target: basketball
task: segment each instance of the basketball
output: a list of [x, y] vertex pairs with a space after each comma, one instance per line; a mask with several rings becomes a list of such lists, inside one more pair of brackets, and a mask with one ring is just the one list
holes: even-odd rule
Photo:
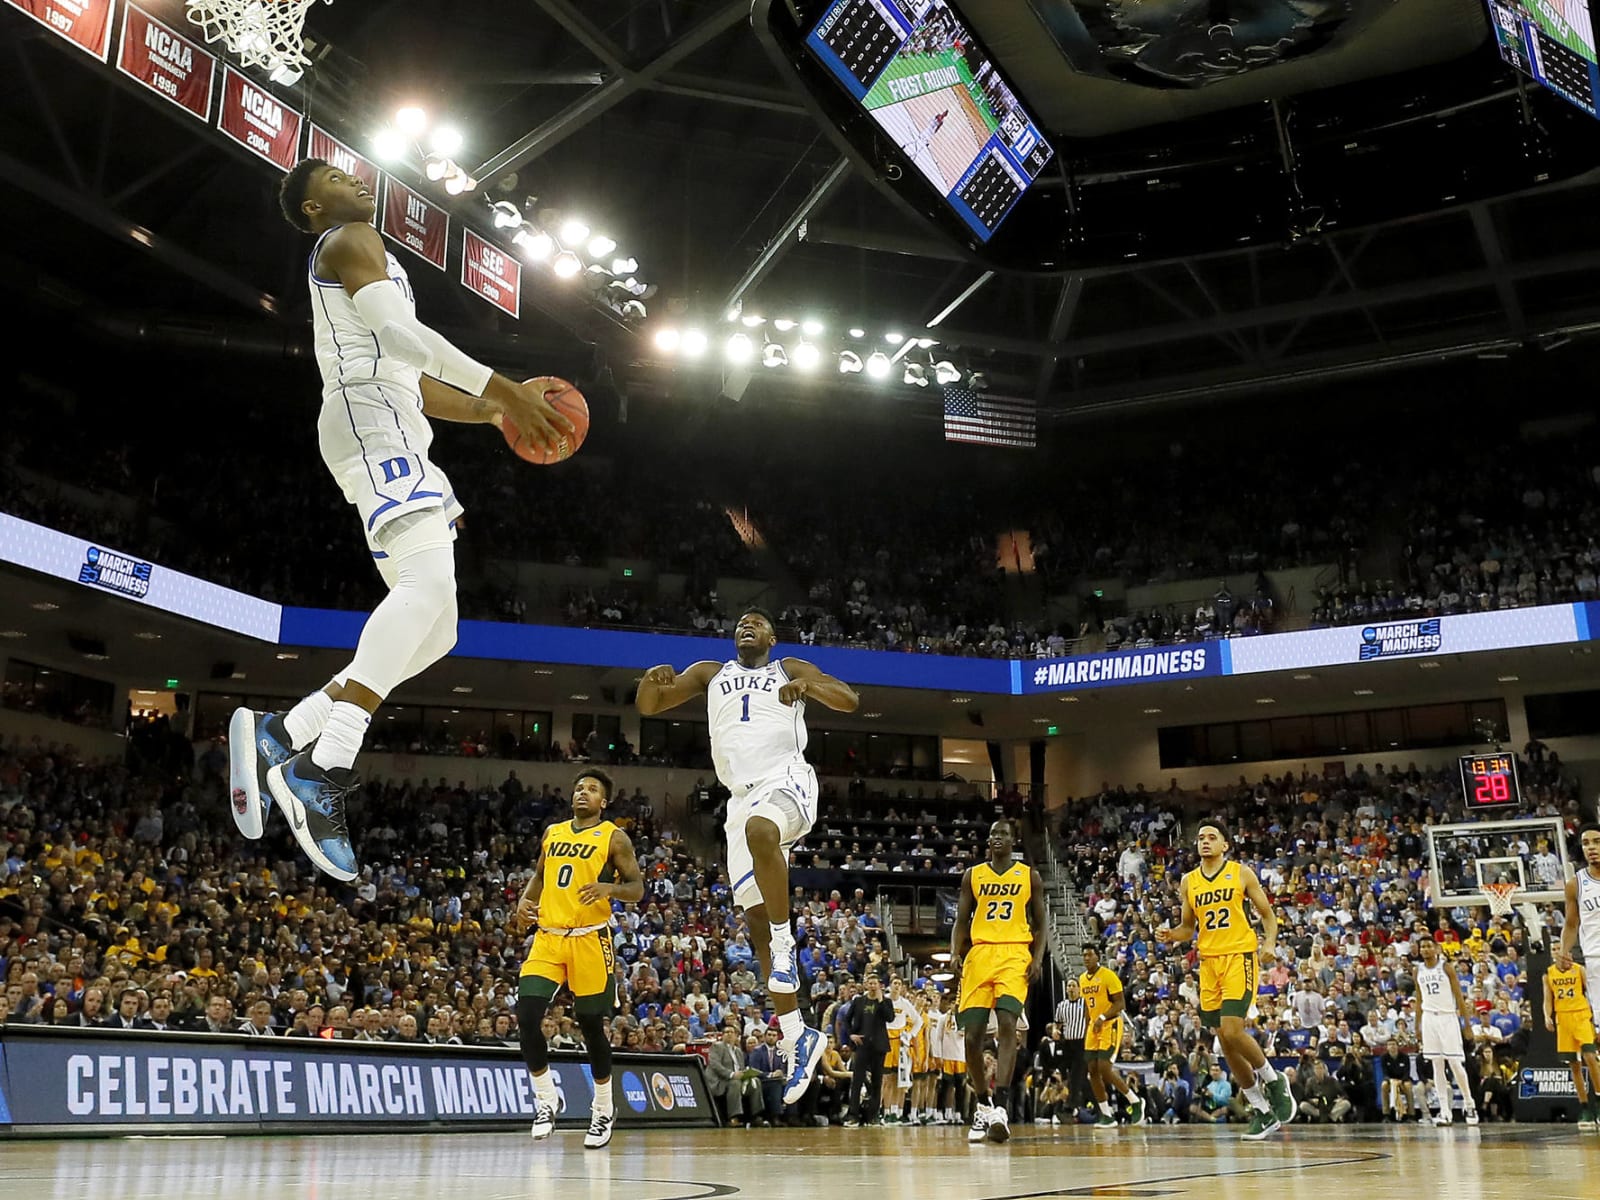
[[589, 428], [589, 412], [585, 397], [575, 386], [560, 380], [561, 387], [546, 392], [546, 397], [559, 412], [570, 420], [574, 427], [572, 433], [562, 438], [554, 451], [548, 451], [538, 443], [525, 438], [509, 416], [502, 417], [501, 430], [512, 451], [526, 461], [538, 465], [550, 465], [568, 459], [581, 448]]

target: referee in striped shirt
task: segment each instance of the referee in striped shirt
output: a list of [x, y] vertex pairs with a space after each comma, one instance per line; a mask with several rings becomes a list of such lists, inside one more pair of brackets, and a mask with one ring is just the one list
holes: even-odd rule
[[1068, 978], [1066, 985], [1066, 996], [1056, 1007], [1054, 1019], [1063, 1040], [1062, 1050], [1065, 1061], [1064, 1076], [1068, 1084], [1071, 1105], [1081, 1107], [1088, 1103], [1089, 1091], [1084, 1050], [1087, 1027], [1086, 1007], [1081, 995], [1077, 978]]

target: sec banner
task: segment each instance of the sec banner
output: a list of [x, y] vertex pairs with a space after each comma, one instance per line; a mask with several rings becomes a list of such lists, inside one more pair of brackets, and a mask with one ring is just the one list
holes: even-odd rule
[[117, 69], [203, 121], [209, 117], [213, 90], [215, 58], [197, 45], [137, 7], [130, 5], [126, 11], [117, 63]]
[[[519, 1126], [531, 1123], [537, 1104], [530, 1076], [519, 1055], [510, 1048], [339, 1043], [306, 1039], [112, 1033], [9, 1027], [0, 1034], [0, 1104], [13, 1133], [60, 1129], [203, 1128], [216, 1132], [254, 1132], [273, 1127], [393, 1129], [410, 1125]], [[618, 1055], [618, 1123], [716, 1123], [698, 1059], [688, 1056]], [[594, 1087], [588, 1067], [574, 1055], [556, 1054], [550, 1066], [560, 1100], [560, 1124], [584, 1127], [589, 1121]]]
[[113, 8], [113, 0], [7, 0], [11, 5], [26, 13], [60, 36], [104, 62], [108, 57]]
[[513, 257], [487, 241], [468, 228], [464, 237], [461, 283], [468, 289], [514, 318], [519, 316], [520, 294], [520, 263]]
[[380, 228], [382, 232], [440, 270], [445, 270], [449, 218], [447, 213], [392, 177], [386, 175]]
[[217, 126], [220, 131], [286, 173], [296, 163], [302, 117], [230, 66], [225, 69], [222, 107]]

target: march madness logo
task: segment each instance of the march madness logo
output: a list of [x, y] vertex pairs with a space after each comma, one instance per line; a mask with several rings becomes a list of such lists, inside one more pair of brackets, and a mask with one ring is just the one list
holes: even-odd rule
[[144, 598], [149, 590], [152, 568], [150, 563], [136, 560], [91, 545], [86, 551], [78, 579], [79, 583], [97, 586], [132, 598]]
[[1525, 1068], [1520, 1072], [1519, 1083], [1520, 1099], [1532, 1099], [1542, 1097], [1567, 1098], [1577, 1098], [1571, 1074], [1566, 1068]]
[[1363, 662], [1382, 658], [1436, 652], [1442, 647], [1441, 618], [1432, 618], [1428, 620], [1401, 622], [1366, 627], [1361, 631], [1362, 642], [1358, 659]]

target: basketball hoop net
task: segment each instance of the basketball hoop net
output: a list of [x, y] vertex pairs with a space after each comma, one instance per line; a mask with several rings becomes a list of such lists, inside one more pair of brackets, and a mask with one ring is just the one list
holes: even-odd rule
[[296, 83], [310, 61], [304, 53], [303, 28], [306, 10], [318, 0], [184, 0], [188, 21], [200, 27], [208, 44], [220, 40], [243, 65], [259, 67], [268, 71], [274, 82], [289, 84]]
[[1492, 916], [1503, 917], [1510, 915], [1516, 895], [1523, 890], [1522, 884], [1514, 882], [1483, 883], [1483, 890], [1487, 900]]

